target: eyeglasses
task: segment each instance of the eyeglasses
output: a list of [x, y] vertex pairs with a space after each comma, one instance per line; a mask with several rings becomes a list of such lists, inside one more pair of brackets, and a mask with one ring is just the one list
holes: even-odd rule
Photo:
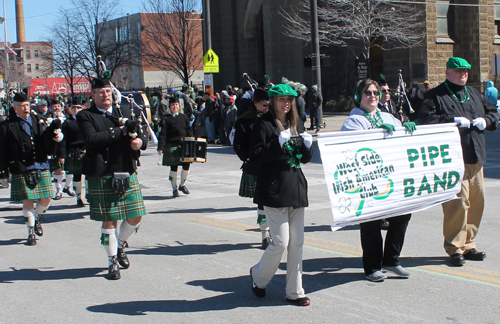
[[381, 89], [382, 93], [388, 94], [389, 92], [389, 95], [391, 91], [389, 90], [391, 89], [382, 89], [382, 91]]
[[380, 95], [380, 91], [377, 90], [373, 91], [367, 90], [363, 92], [366, 96], [371, 96], [371, 95], [375, 96], [379, 96]]

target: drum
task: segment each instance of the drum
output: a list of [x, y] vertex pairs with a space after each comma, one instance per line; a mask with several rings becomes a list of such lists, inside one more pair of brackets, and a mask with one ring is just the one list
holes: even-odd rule
[[199, 162], [203, 163], [206, 162], [207, 152], [207, 143], [206, 139], [202, 138], [187, 137], [181, 140], [181, 155], [180, 162]]

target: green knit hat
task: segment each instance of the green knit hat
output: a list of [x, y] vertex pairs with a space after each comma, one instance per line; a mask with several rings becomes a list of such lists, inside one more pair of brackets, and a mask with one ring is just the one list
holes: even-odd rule
[[277, 84], [269, 89], [268, 94], [269, 98], [276, 96], [292, 96], [297, 97], [298, 95], [296, 91], [290, 86], [286, 84]]
[[464, 59], [459, 57], [450, 57], [446, 65], [447, 68], [456, 69], [471, 69], [471, 65]]

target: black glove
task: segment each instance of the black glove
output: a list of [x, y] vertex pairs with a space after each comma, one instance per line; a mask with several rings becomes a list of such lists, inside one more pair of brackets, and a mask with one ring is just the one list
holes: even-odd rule
[[55, 118], [50, 125], [50, 128], [55, 129], [60, 129], [62, 124], [61, 120], [59, 118]]

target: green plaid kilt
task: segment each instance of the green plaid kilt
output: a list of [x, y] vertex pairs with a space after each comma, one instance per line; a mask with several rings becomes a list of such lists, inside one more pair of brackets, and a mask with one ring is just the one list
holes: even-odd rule
[[257, 176], [251, 175], [243, 171], [240, 183], [239, 194], [239, 196], [253, 198], [255, 194], [255, 189], [257, 180]]
[[25, 174], [12, 174], [11, 193], [10, 201], [21, 201], [26, 199], [30, 199], [51, 198], [54, 196], [52, 185], [52, 178], [51, 174], [49, 170], [42, 170], [42, 178], [40, 182], [36, 186], [33, 190], [26, 185]]
[[180, 165], [181, 163], [180, 159], [181, 157], [181, 147], [179, 144], [175, 144], [167, 143], [165, 146], [163, 156], [163, 160], [162, 164], [163, 166], [167, 166]]
[[75, 160], [70, 158], [65, 159], [64, 168], [65, 172], [69, 174], [77, 175], [82, 174], [83, 160], [83, 156], [79, 159]]
[[143, 198], [136, 172], [130, 176], [130, 188], [125, 194], [121, 195], [117, 194], [112, 188], [112, 176], [92, 177], [87, 177], [88, 183], [90, 218], [97, 221], [114, 221], [128, 219], [146, 215]]

